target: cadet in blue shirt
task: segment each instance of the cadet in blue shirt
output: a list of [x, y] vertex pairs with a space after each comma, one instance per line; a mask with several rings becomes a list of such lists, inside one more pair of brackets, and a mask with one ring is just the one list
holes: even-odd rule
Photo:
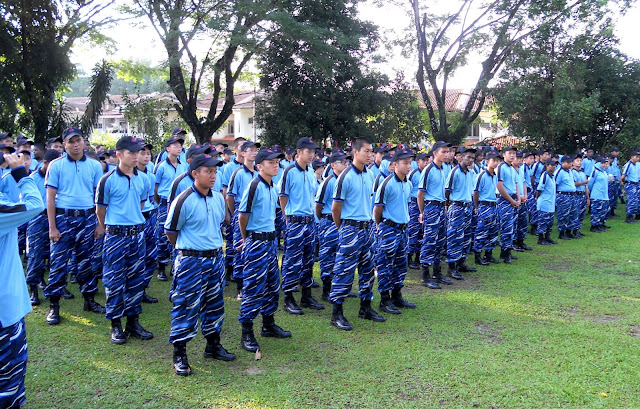
[[374, 151], [374, 159], [372, 164], [368, 167], [373, 173], [374, 178], [378, 176], [381, 172], [381, 169], [380, 169], [383, 157], [384, 157], [388, 150], [384, 147], [380, 146], [374, 148], [373, 153]]
[[[27, 231], [27, 264], [26, 281], [29, 288], [31, 305], [35, 306], [40, 304], [38, 292], [38, 285], [44, 282], [45, 260], [49, 254], [49, 245], [47, 213], [43, 211], [28, 222]], [[44, 204], [46, 197], [45, 176], [51, 162], [61, 156], [58, 151], [51, 149], [46, 152], [41, 167], [28, 177], [33, 180], [41, 195]]]
[[[301, 307], [319, 310], [325, 307], [316, 301], [311, 294], [313, 261], [315, 237], [314, 200], [318, 185], [313, 171], [309, 166], [312, 162], [317, 146], [310, 138], [300, 138], [296, 145], [297, 150], [295, 163], [285, 168], [280, 184], [279, 200], [286, 222], [286, 229], [282, 268], [284, 300], [284, 308], [288, 313], [298, 315], [303, 314]], [[299, 307], [293, 296], [293, 292], [299, 284], [303, 292]]]
[[284, 330], [275, 324], [274, 316], [278, 306], [279, 286], [278, 255], [275, 231], [275, 211], [278, 194], [272, 180], [279, 172], [279, 161], [283, 156], [281, 152], [263, 147], [255, 157], [255, 163], [259, 173], [258, 177], [254, 178], [244, 192], [239, 207], [239, 224], [242, 236], [242, 242], [238, 249], [244, 265], [243, 272], [243, 295], [238, 319], [242, 326], [242, 335], [241, 342], [242, 348], [250, 352], [255, 352], [260, 349], [253, 332], [253, 320], [262, 313], [262, 329], [261, 333], [263, 337], [286, 338], [291, 337], [291, 333]]
[[608, 174], [612, 175], [613, 179], [613, 183], [609, 183], [609, 197], [610, 217], [616, 217], [615, 210], [618, 204], [618, 198], [621, 197], [621, 184], [620, 186], [621, 171], [618, 158], [619, 150], [616, 146], [610, 149], [609, 162], [609, 167], [607, 171]]
[[626, 204], [626, 223], [635, 223], [635, 219], [640, 218], [640, 192], [638, 188], [640, 180], [640, 165], [637, 164], [640, 159], [640, 152], [634, 151], [631, 156], [630, 160], [625, 164], [622, 171], [621, 180], [624, 185], [625, 192], [627, 197]]
[[329, 302], [329, 298], [335, 260], [335, 255], [338, 249], [338, 230], [333, 220], [332, 212], [333, 194], [336, 182], [339, 176], [349, 165], [346, 154], [343, 151], [337, 150], [332, 153], [327, 162], [332, 171], [323, 181], [318, 188], [315, 200], [315, 210], [317, 218], [320, 220], [318, 232], [319, 250], [319, 262], [321, 277], [323, 283], [322, 300]]
[[137, 166], [139, 175], [146, 176], [148, 180], [147, 184], [149, 188], [148, 194], [148, 198], [144, 203], [142, 210], [142, 214], [145, 220], [144, 225], [145, 255], [145, 263], [143, 283], [144, 291], [142, 297], [142, 303], [158, 303], [157, 298], [150, 296], [146, 292], [152, 278], [156, 263], [157, 255], [157, 204], [154, 197], [156, 181], [155, 175], [149, 165], [151, 163], [153, 146], [147, 143], [139, 153]]
[[[175, 128], [172, 132], [170, 139], [180, 139], [184, 141], [188, 132], [182, 128]], [[168, 150], [165, 149], [158, 154], [155, 165], [154, 170], [154, 174], [157, 167], [161, 163], [167, 158], [169, 154]], [[181, 163], [186, 163], [186, 154], [184, 149], [181, 145], [178, 155]]]
[[516, 157], [514, 161], [514, 167], [516, 170], [516, 179], [518, 187], [520, 205], [517, 210], [516, 215], [516, 223], [514, 228], [515, 232], [514, 243], [514, 250], [521, 252], [531, 250], [533, 249], [524, 242], [528, 229], [528, 198], [529, 190], [531, 190], [531, 179], [526, 164], [524, 164], [524, 158], [529, 155], [529, 151], [520, 151], [516, 153]]
[[588, 185], [588, 179], [584, 171], [582, 165], [583, 161], [581, 153], [574, 157], [572, 165], [572, 175], [576, 186], [576, 190], [574, 198], [574, 211], [576, 215], [574, 218], [574, 223], [572, 227], [573, 236], [579, 238], [585, 235], [580, 232], [585, 216], [586, 211], [590, 204]]
[[604, 224], [609, 213], [609, 184], [613, 182], [613, 177], [608, 174], [609, 161], [607, 157], [597, 156], [595, 158], [596, 164], [593, 172], [589, 179], [588, 188], [590, 193], [591, 207], [591, 224], [590, 231], [599, 233], [606, 231], [607, 226]]
[[[487, 154], [486, 159], [487, 162], [486, 169], [481, 172], [476, 179], [473, 196], [473, 198], [478, 219], [473, 247], [476, 265], [488, 265], [491, 263], [499, 264], [499, 261], [493, 257], [493, 250], [496, 245], [499, 232], [499, 223], [497, 211], [497, 199], [496, 195], [497, 185], [497, 176], [495, 172], [503, 157], [498, 152], [492, 151]], [[481, 256], [481, 252], [484, 247], [485, 253], [484, 259]]]
[[356, 268], [359, 275], [360, 318], [381, 322], [386, 320], [371, 308], [371, 301], [373, 297], [374, 265], [371, 247], [373, 243], [373, 239], [369, 224], [371, 223], [371, 195], [373, 183], [372, 173], [366, 168], [372, 149], [371, 143], [367, 138], [359, 137], [353, 143], [353, 163], [339, 177], [335, 186], [332, 208], [332, 215], [339, 232], [339, 246], [335, 261], [334, 272], [330, 295], [330, 299], [333, 304], [332, 317], [330, 323], [340, 329], [349, 331], [353, 328], [344, 316], [342, 305], [349, 294], [352, 286]]
[[235, 360], [235, 355], [227, 351], [220, 343], [220, 333], [224, 318], [224, 260], [222, 250], [223, 243], [221, 223], [229, 223], [229, 217], [225, 210], [225, 203], [221, 193], [212, 190], [221, 161], [208, 154], [198, 154], [192, 157], [188, 168], [195, 183], [188, 189], [182, 192], [171, 204], [168, 217], [164, 226], [165, 232], [171, 244], [178, 249], [170, 298], [173, 304], [171, 312], [171, 328], [169, 340], [173, 345], [173, 358], [174, 372], [181, 376], [187, 376], [191, 373], [185, 345], [196, 336], [199, 318], [202, 332], [207, 341], [203, 357], [226, 361]]
[[553, 224], [554, 215], [556, 206], [556, 185], [554, 175], [557, 163], [554, 159], [547, 159], [545, 162], [545, 173], [542, 174], [537, 185], [536, 194], [538, 217], [537, 233], [538, 235], [538, 244], [543, 245], [558, 244], [550, 236]]
[[68, 259], [75, 249], [75, 260], [77, 264], [77, 280], [84, 298], [84, 310], [104, 315], [105, 309], [93, 299], [97, 289], [97, 276], [91, 267], [91, 254], [95, 240], [102, 237], [104, 233], [95, 216], [94, 197], [95, 189], [103, 173], [100, 163], [84, 156], [84, 140], [81, 130], [76, 128], [69, 128], [64, 131], [63, 138], [67, 155], [51, 162], [46, 175], [47, 199], [47, 213], [49, 226], [50, 250], [50, 267], [48, 284], [43, 293], [50, 301], [50, 310], [46, 321], [51, 325], [59, 324], [59, 300], [65, 289], [68, 271]]
[[574, 238], [571, 228], [574, 222], [573, 219], [575, 215], [573, 204], [574, 204], [573, 197], [576, 190], [575, 182], [571, 170], [573, 159], [572, 155], [563, 155], [561, 162], [561, 168], [556, 172], [555, 179], [557, 193], [556, 198], [557, 222], [557, 226], [560, 239], [569, 240]]
[[[238, 221], [238, 207], [244, 191], [252, 180], [257, 176], [257, 172], [254, 167], [255, 158], [261, 145], [251, 141], [246, 141], [241, 145], [240, 150], [243, 160], [243, 165], [235, 170], [229, 181], [226, 198], [227, 209], [234, 209], [232, 220], [233, 232], [233, 244], [234, 248], [239, 246], [242, 237]], [[241, 259], [236, 252], [233, 263], [232, 279], [236, 282], [237, 290], [237, 300], [240, 300], [242, 296], [242, 270], [243, 264]]]
[[[439, 141], [433, 145], [431, 152], [434, 161], [426, 166], [421, 174], [417, 198], [417, 202], [420, 214], [419, 219], [423, 226], [423, 239], [420, 256], [420, 262], [422, 269], [422, 284], [432, 289], [441, 289], [438, 283], [453, 284], [450, 280], [442, 276], [440, 262], [441, 264], [442, 253], [446, 240], [445, 182], [446, 178], [444, 167], [444, 160], [448, 157], [451, 144]], [[433, 265], [433, 279], [428, 269]]]
[[[193, 185], [194, 181], [188, 169], [186, 171], [175, 178], [172, 183], [168, 199], [169, 204], [181, 193]], [[211, 154], [211, 147], [195, 144], [189, 147], [186, 152], [186, 161], [188, 165], [196, 154]], [[216, 177], [216, 182], [219, 180]]]
[[[183, 138], [179, 136], [173, 136], [163, 143], [168, 156], [156, 165], [155, 171], [156, 181], [156, 191], [154, 196], [157, 203], [159, 203], [157, 213], [158, 230], [162, 231], [164, 225], [167, 218], [168, 202], [172, 184], [174, 180], [188, 169], [188, 165], [184, 159], [180, 159], [184, 142]], [[158, 237], [158, 250], [157, 254], [158, 260], [158, 272], [157, 277], [159, 281], [168, 281], [165, 270], [171, 259], [171, 251], [170, 244], [165, 235], [160, 234]]]
[[[237, 225], [237, 217], [236, 212], [239, 201], [234, 201], [235, 208], [231, 208], [227, 207], [226, 211], [228, 212], [231, 222], [226, 226], [225, 231], [226, 246], [225, 249], [225, 262], [226, 276], [227, 280], [231, 280], [234, 268], [234, 261], [236, 253], [234, 245], [234, 226]], [[233, 140], [233, 144], [236, 157], [223, 167], [223, 171], [220, 177], [222, 185], [222, 194], [226, 201], [229, 183], [232, 175], [239, 168], [243, 166], [244, 162], [244, 155], [240, 147], [246, 142], [245, 138], [240, 137]]]
[[509, 146], [502, 149], [502, 154], [505, 160], [498, 167], [496, 172], [498, 177], [498, 182], [497, 186], [499, 194], [498, 207], [498, 215], [500, 222], [500, 240], [501, 250], [500, 257], [506, 264], [511, 263], [512, 259], [517, 259], [512, 255], [513, 243], [513, 238], [515, 226], [517, 209], [520, 205], [519, 197], [519, 193], [516, 182], [516, 169], [512, 166], [516, 156], [516, 151], [514, 147]]
[[394, 173], [386, 177], [377, 190], [375, 196], [374, 219], [378, 227], [378, 242], [376, 247], [375, 262], [378, 274], [378, 290], [381, 294], [380, 309], [391, 314], [401, 314], [400, 308], [416, 308], [416, 305], [405, 300], [401, 292], [407, 272], [407, 256], [408, 242], [407, 227], [410, 220], [408, 206], [412, 186], [407, 177], [411, 170], [411, 163], [415, 153], [405, 148], [396, 150], [392, 159]]
[[587, 149], [586, 154], [582, 162], [582, 167], [584, 171], [585, 175], [590, 176], [593, 172], [594, 167], [595, 165], [594, 154], [594, 150], [592, 149]]
[[417, 168], [412, 170], [408, 176], [408, 178], [412, 185], [411, 196], [409, 204], [409, 212], [410, 218], [408, 228], [408, 266], [412, 269], [420, 269], [420, 254], [422, 226], [418, 219], [420, 214], [417, 201], [421, 173], [427, 165], [427, 156], [424, 152], [416, 155], [417, 163]]
[[[142, 311], [141, 302], [144, 287], [145, 251], [143, 206], [149, 195], [149, 179], [138, 172], [137, 163], [139, 152], [146, 144], [140, 139], [125, 135], [116, 142], [116, 153], [119, 163], [116, 168], [108, 172], [101, 178], [96, 191], [96, 213], [100, 226], [105, 232], [103, 252], [103, 281], [106, 297], [106, 318], [111, 321], [111, 341], [118, 345], [126, 343], [127, 335], [145, 340], [153, 338], [153, 334], [142, 327], [139, 323], [139, 315]], [[124, 316], [128, 317], [124, 333], [122, 329], [121, 319]]]
[[27, 222], [44, 210], [44, 204], [34, 180], [27, 177], [28, 173], [17, 154], [0, 154], [0, 164], [6, 164], [16, 182], [21, 195], [21, 202], [14, 202], [7, 200], [6, 196], [0, 193], [0, 250], [3, 254], [0, 258], [0, 314], [0, 367], [2, 371], [0, 378], [0, 408], [18, 408], [25, 404], [25, 381], [27, 362], [27, 343], [24, 317], [33, 309], [30, 304], [21, 261], [18, 254], [17, 227]]
[[474, 162], [476, 149], [462, 149], [459, 164], [453, 168], [446, 181], [445, 196], [448, 208], [447, 233], [447, 261], [449, 269], [449, 276], [457, 280], [463, 280], [462, 272], [474, 272], [477, 270], [466, 265], [466, 255], [470, 242], [470, 234], [472, 211], [472, 197], [475, 179], [475, 174], [471, 169]]

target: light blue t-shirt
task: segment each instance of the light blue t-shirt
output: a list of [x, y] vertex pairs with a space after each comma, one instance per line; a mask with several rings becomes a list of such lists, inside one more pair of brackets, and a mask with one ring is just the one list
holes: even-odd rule
[[[572, 175], [575, 183], [576, 182], [582, 182], [587, 180], [587, 177], [585, 173], [582, 169], [578, 170], [572, 169]], [[586, 192], [586, 184], [582, 184], [584, 185], [576, 186], [576, 191], [582, 192]]]
[[221, 193], [210, 190], [206, 196], [202, 194], [193, 186], [177, 196], [170, 206], [168, 215], [164, 227], [167, 232], [177, 233], [176, 248], [180, 250], [187, 250], [208, 251], [222, 248], [223, 243], [221, 226], [225, 218], [225, 204]]
[[149, 187], [149, 179], [136, 168], [133, 169], [133, 175], [130, 177], [122, 172], [119, 167], [106, 173], [100, 180], [96, 192], [95, 205], [106, 207], [105, 224], [112, 226], [131, 226], [143, 224], [145, 219], [142, 214], [141, 205], [148, 199]]
[[148, 180], [147, 184], [149, 188], [148, 195], [148, 200], [144, 201], [144, 206], [142, 210], [143, 212], [147, 212], [152, 210], [156, 208], [156, 204], [154, 200], [154, 193], [156, 181], [155, 175], [149, 168], [149, 166], [147, 166], [145, 171], [141, 171], [138, 169], [139, 174], [146, 176]]
[[449, 201], [471, 202], [475, 178], [475, 173], [469, 169], [465, 171], [458, 165], [450, 172], [446, 182], [446, 191], [450, 192], [449, 197]]
[[582, 162], [582, 166], [586, 175], [591, 175], [593, 171], [595, 164], [595, 160], [585, 157]]
[[424, 201], [434, 201], [445, 202], [445, 180], [444, 162], [441, 168], [436, 165], [435, 162], [431, 162], [422, 172], [419, 182], [419, 190], [425, 192]]
[[517, 172], [512, 166], [505, 162], [503, 162], [498, 165], [496, 173], [498, 178], [498, 182], [502, 182], [505, 189], [509, 195], [516, 195], [516, 176]]
[[417, 169], [414, 169], [409, 173], [408, 178], [412, 186], [411, 194], [411, 198], [417, 198], [418, 191], [419, 189], [419, 185], [421, 174], [419, 168], [415, 168]]
[[269, 183], [259, 175], [256, 178], [252, 179], [249, 185], [244, 192], [238, 209], [241, 214], [248, 214], [249, 218], [247, 226], [247, 231], [260, 232], [271, 232], [275, 231], [275, 215], [276, 203], [278, 199], [277, 187], [273, 183]]
[[333, 193], [335, 188], [335, 184], [337, 180], [338, 176], [332, 171], [323, 181], [318, 188], [316, 195], [315, 202], [323, 206], [322, 213], [326, 215], [332, 214]]
[[536, 209], [539, 211], [547, 212], [551, 213], [555, 212], [556, 192], [556, 184], [554, 178], [547, 173], [549, 172], [545, 172], [541, 177], [537, 187], [537, 190], [541, 192], [537, 200]]
[[374, 179], [380, 174], [381, 174], [381, 170], [379, 165], [374, 161], [369, 167], [369, 170], [373, 173]]
[[288, 198], [287, 204], [285, 210], [286, 216], [310, 216], [314, 214], [313, 205], [318, 185], [317, 180], [313, 171], [308, 165], [306, 169], [301, 168], [297, 163], [295, 163], [285, 168], [280, 184], [279, 196]]
[[632, 182], [634, 183], [640, 181], [640, 174], [638, 168], [638, 163], [633, 163], [630, 159], [625, 165], [623, 168], [622, 174], [626, 176], [625, 181], [626, 182]]
[[252, 171], [244, 165], [236, 169], [230, 179], [227, 190], [227, 195], [235, 198], [234, 200], [239, 203], [241, 199], [244, 192], [249, 184], [258, 174], [257, 170]]
[[556, 186], [557, 192], [571, 193], [576, 191], [575, 180], [574, 182], [573, 176], [570, 169], [567, 170], [562, 168], [556, 172], [555, 179]]
[[172, 183], [179, 175], [188, 171], [188, 164], [179, 158], [176, 166], [172, 165], [168, 158], [158, 164], [155, 172], [156, 178], [157, 192], [160, 197], [168, 200]]
[[483, 170], [476, 179], [474, 191], [479, 193], [478, 199], [479, 201], [496, 202], [497, 200], [496, 194], [497, 184], [497, 176], [495, 173], [491, 174], [488, 170]]
[[343, 202], [341, 216], [343, 220], [347, 219], [359, 221], [370, 221], [371, 218], [373, 183], [374, 182], [372, 172], [365, 167], [361, 171], [351, 164], [339, 176], [335, 186], [333, 198], [336, 201]]
[[408, 202], [411, 194], [411, 184], [407, 178], [401, 181], [395, 173], [386, 177], [377, 189], [375, 197], [375, 206], [383, 206], [382, 217], [395, 223], [404, 224], [409, 222]]
[[602, 169], [599, 164], [596, 164], [593, 171], [588, 184], [590, 195], [589, 195], [591, 200], [609, 200], [608, 189], [609, 181], [609, 177], [605, 170]]
[[46, 175], [40, 170], [42, 169], [39, 169], [35, 171], [28, 177], [33, 180], [41, 195], [43, 202], [46, 203], [46, 188], [45, 183]]
[[245, 165], [235, 160], [233, 160], [224, 166], [223, 172], [221, 176], [221, 183], [223, 188], [228, 188], [230, 180], [233, 174], [236, 170]]
[[94, 198], [95, 190], [101, 178], [104, 174], [100, 163], [83, 155], [81, 159], [77, 161], [73, 160], [68, 156], [61, 157], [52, 161], [48, 169], [46, 179], [46, 187], [51, 188], [56, 190], [56, 207], [64, 209], [84, 210], [95, 207]]

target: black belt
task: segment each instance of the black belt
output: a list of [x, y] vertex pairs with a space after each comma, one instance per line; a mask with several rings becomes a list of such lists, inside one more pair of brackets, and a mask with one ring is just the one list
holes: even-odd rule
[[576, 192], [556, 192], [560, 195], [566, 195], [571, 196], [576, 194]]
[[410, 198], [411, 202], [416, 202], [417, 204], [417, 198], [413, 197]]
[[625, 183], [633, 184], [631, 185], [636, 185], [640, 183], [640, 182], [634, 182], [628, 181]]
[[267, 232], [256, 232], [250, 231], [249, 230], [248, 235], [252, 240], [257, 241], [262, 241], [273, 240], [276, 238], [275, 231]]
[[74, 217], [85, 217], [95, 213], [95, 208], [83, 209], [68, 209], [56, 208], [56, 209], [55, 213], [58, 215], [62, 215]]
[[215, 249], [213, 250], [179, 250], [179, 254], [184, 257], [199, 257], [212, 258], [217, 257], [220, 251], [219, 249]]
[[577, 195], [582, 196], [586, 195], [586, 192], [578, 191], [574, 193]]
[[363, 229], [367, 229], [370, 225], [370, 221], [360, 221], [349, 219], [343, 219], [341, 223], [348, 226], [352, 226], [356, 227], [361, 230]]
[[134, 236], [144, 231], [144, 227], [141, 223], [141, 225], [125, 226], [116, 226], [106, 225], [106, 233], [111, 235], [115, 235], [127, 237], [130, 236]]
[[41, 215], [45, 215], [46, 217], [47, 213], [47, 210], [46, 209], [44, 210], [39, 214]]
[[426, 205], [431, 205], [440, 206], [444, 206], [445, 204], [445, 202], [442, 202], [434, 200], [428, 200], [423, 203]]
[[382, 222], [388, 226], [394, 228], [396, 228], [403, 231], [406, 230], [407, 226], [406, 222], [405, 224], [396, 223], [392, 221], [387, 219], [383, 219]]
[[451, 205], [458, 206], [466, 208], [471, 206], [471, 202], [455, 201], [450, 202]]
[[154, 210], [148, 210], [150, 211], [142, 212], [143, 217], [147, 220], [149, 220], [150, 219], [152, 215]]
[[167, 205], [168, 203], [168, 199], [162, 198], [160, 200], [160, 205]]
[[479, 204], [482, 205], [494, 206], [494, 208], [497, 204], [497, 202], [487, 201], [479, 201]]
[[291, 215], [293, 216], [287, 216], [287, 220], [292, 223], [299, 223], [310, 224], [314, 222], [315, 220], [313, 216], [295, 216]]
[[324, 219], [327, 219], [331, 221], [333, 221], [333, 216], [330, 214], [325, 214], [321, 217]]

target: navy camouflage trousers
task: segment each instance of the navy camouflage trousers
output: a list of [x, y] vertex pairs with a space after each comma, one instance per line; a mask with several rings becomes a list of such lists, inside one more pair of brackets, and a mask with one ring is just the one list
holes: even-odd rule
[[293, 291], [300, 284], [304, 289], [312, 286], [312, 272], [314, 257], [315, 233], [315, 226], [313, 222], [309, 223], [298, 223], [288, 222], [285, 243], [285, 248], [282, 260], [282, 286], [285, 293]]
[[196, 337], [199, 317], [202, 332], [205, 337], [214, 333], [220, 333], [225, 316], [223, 291], [225, 286], [224, 275], [225, 261], [221, 248], [218, 255], [214, 257], [183, 256], [179, 254], [176, 258], [170, 298], [173, 304], [171, 312], [171, 329], [169, 339], [170, 343], [181, 342], [186, 342]]
[[49, 251], [48, 219], [46, 213], [42, 213], [37, 216], [28, 222], [27, 233], [27, 257], [28, 257], [26, 273], [26, 281], [27, 285], [36, 285], [41, 282], [44, 276], [45, 268], [45, 258], [48, 257]]
[[513, 238], [515, 229], [516, 215], [516, 208], [513, 207], [508, 200], [501, 197], [498, 200], [498, 214], [500, 225], [500, 245], [503, 250], [513, 249]]
[[145, 244], [144, 233], [141, 232], [133, 236], [124, 236], [109, 234], [105, 234], [103, 253], [103, 282], [106, 298], [106, 319], [113, 319], [128, 316], [138, 315], [142, 312], [141, 303], [142, 297], [145, 287], [144, 283], [145, 267]]
[[239, 203], [235, 202], [233, 214], [231, 216], [230, 224], [226, 226], [225, 230], [226, 234], [225, 263], [225, 267], [233, 267], [233, 272], [232, 277], [234, 280], [241, 278], [241, 271], [236, 274], [236, 258], [237, 252], [235, 247], [238, 246], [241, 238], [238, 221], [238, 211]]
[[537, 224], [537, 213], [536, 188], [538, 187], [533, 187], [535, 188], [529, 189], [526, 204], [527, 212], [529, 216], [529, 223], [534, 225]]
[[[447, 246], [447, 263], [456, 262], [461, 259], [466, 258], [466, 254], [470, 241], [470, 237], [472, 209], [470, 205], [463, 206], [452, 204], [449, 208], [448, 213], [447, 232], [446, 236]], [[466, 240], [468, 236], [469, 241]]]
[[[94, 240], [94, 246], [91, 253], [91, 267], [94, 274], [98, 277], [102, 277], [103, 265], [102, 261], [104, 242], [104, 235], [102, 238]], [[71, 261], [74, 261], [73, 257]], [[72, 273], [74, 271], [69, 271]]]
[[625, 192], [627, 197], [626, 202], [626, 214], [629, 216], [634, 216], [639, 213], [640, 199], [638, 196], [639, 194], [639, 186], [637, 182], [635, 183], [627, 182], [624, 186]]
[[573, 196], [573, 204], [574, 212], [575, 216], [573, 220], [574, 222], [571, 228], [573, 230], [581, 230], [583, 222], [585, 218], [587, 207], [587, 201], [586, 194], [580, 194]]
[[318, 239], [320, 247], [319, 254], [319, 264], [322, 281], [333, 278], [333, 270], [335, 262], [336, 254], [338, 250], [338, 229], [333, 221], [325, 217], [320, 220], [318, 235]]
[[48, 284], [44, 291], [45, 297], [60, 296], [66, 285], [69, 261], [74, 251], [77, 268], [77, 279], [80, 290], [83, 294], [94, 294], [97, 290], [97, 277], [91, 266], [91, 253], [94, 246], [94, 234], [97, 223], [96, 215], [92, 214], [88, 216], [75, 217], [63, 215], [56, 215], [56, 225], [61, 235], [60, 240], [56, 242], [50, 241], [50, 268]]
[[371, 229], [367, 227], [362, 229], [356, 226], [345, 225], [343, 221], [338, 232], [339, 238], [339, 245], [334, 267], [332, 284], [330, 295], [330, 301], [334, 304], [342, 304], [350, 292], [352, 287], [356, 268], [358, 269], [359, 296], [361, 300], [373, 300], [372, 286], [375, 278], [374, 273], [374, 268], [373, 253], [371, 249], [374, 241], [371, 233]]
[[409, 212], [408, 235], [408, 251], [410, 254], [419, 253], [421, 245], [421, 234], [422, 226], [418, 220], [419, 216], [419, 208], [416, 201], [412, 198], [408, 205], [409, 205]]
[[441, 263], [442, 253], [446, 240], [446, 228], [445, 207], [432, 204], [425, 204], [423, 215], [423, 240], [420, 255], [420, 263], [427, 265], [437, 265]]
[[155, 269], [158, 249], [157, 244], [157, 212], [155, 209], [150, 211], [149, 218], [145, 220], [144, 227], [145, 254], [144, 263], [144, 267], [143, 284], [144, 288], [148, 287], [153, 275]]
[[25, 404], [25, 380], [28, 354], [26, 332], [24, 318], [18, 322], [5, 328], [0, 327], [0, 408], [18, 408]]
[[618, 205], [618, 198], [620, 194], [620, 183], [618, 180], [614, 180], [613, 182], [608, 184], [609, 207], [611, 209], [616, 209]]
[[497, 212], [497, 202], [496, 205], [479, 204], [477, 216], [478, 220], [473, 248], [474, 251], [482, 251], [483, 248], [491, 252], [495, 247], [497, 243], [499, 231], [499, 222]]
[[168, 216], [168, 208], [167, 204], [163, 201], [159, 205], [157, 209], [157, 253], [157, 260], [158, 264], [167, 266], [170, 263], [171, 259], [172, 246], [168, 240], [167, 236], [164, 233], [164, 225]]
[[565, 194], [558, 192], [556, 199], [557, 225], [558, 232], [563, 232], [571, 229], [571, 227], [574, 223], [573, 216], [574, 218], [573, 203], [573, 196]]
[[550, 212], [538, 211], [538, 217], [537, 234], [542, 234], [551, 233], [554, 219], [555, 212]]
[[276, 237], [278, 241], [278, 244], [280, 244], [280, 240], [284, 238], [283, 236], [286, 234], [286, 224], [285, 220], [284, 215], [281, 209], [277, 207], [276, 209], [275, 226]]
[[591, 225], [596, 226], [603, 225], [605, 222], [610, 209], [609, 208], [609, 200], [591, 200]]
[[26, 247], [27, 231], [28, 223], [24, 223], [24, 224], [19, 226], [18, 229], [18, 237], [19, 253], [20, 255], [25, 254], [26, 254]]
[[404, 230], [388, 226], [384, 221], [378, 225], [378, 244], [375, 256], [375, 263], [378, 274], [378, 291], [382, 293], [401, 288], [404, 286], [404, 280], [406, 276], [408, 263], [407, 255], [408, 241], [408, 235], [406, 229]]
[[243, 295], [238, 318], [240, 323], [251, 323], [260, 313], [264, 316], [272, 316], [277, 310], [280, 285], [280, 277], [278, 267], [278, 261], [277, 240], [253, 240], [250, 236], [245, 240], [241, 255], [244, 264], [243, 275]]
[[528, 229], [528, 220], [527, 201], [519, 206], [516, 210], [515, 240], [525, 240]]

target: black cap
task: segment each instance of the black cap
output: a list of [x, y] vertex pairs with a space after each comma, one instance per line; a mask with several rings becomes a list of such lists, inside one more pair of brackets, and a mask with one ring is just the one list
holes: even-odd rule
[[130, 136], [125, 135], [118, 140], [116, 144], [116, 150], [126, 149], [132, 152], [137, 152], [143, 149], [145, 146], [144, 140], [140, 139]]
[[10, 145], [0, 144], [0, 149], [5, 149], [9, 150], [9, 153], [13, 153], [17, 150], [12, 146]]
[[31, 140], [24, 138], [18, 140], [17, 145], [18, 148], [28, 144], [34, 145], [34, 142]]
[[0, 140], [4, 139], [8, 137], [12, 137], [12, 134], [10, 133], [4, 132], [0, 132]]
[[186, 135], [187, 133], [188, 132], [184, 129], [182, 128], [175, 128], [172, 133], [172, 137], [175, 136], [182, 135]]
[[478, 150], [472, 147], [468, 148], [462, 147], [460, 149], [460, 153], [463, 154], [470, 153], [474, 153], [474, 155], [477, 151]]
[[311, 138], [301, 137], [303, 138], [298, 139], [297, 143], [296, 144], [296, 149], [313, 149], [311, 150], [319, 149], [319, 147], [315, 144]]
[[174, 143], [179, 142], [182, 144], [184, 144], [184, 138], [180, 137], [181, 136], [174, 135], [165, 141], [164, 146], [165, 148]]
[[228, 146], [228, 144], [220, 142], [217, 143], [216, 142], [214, 146], [222, 145], [225, 148], [229, 147]]
[[104, 152], [105, 156], [116, 156], [116, 151], [112, 149], [111, 150], [107, 150]]
[[153, 151], [153, 145], [150, 143], [145, 143], [144, 149], [145, 148], [146, 148], [150, 150], [151, 151]]
[[386, 147], [380, 146], [374, 148], [374, 153], [381, 153], [388, 152], [388, 149]]
[[332, 152], [327, 161], [329, 163], [333, 163], [340, 160], [344, 160], [347, 158], [347, 154], [343, 151], [337, 149]]
[[50, 149], [46, 151], [44, 157], [44, 161], [48, 161], [49, 162], [54, 160], [60, 157], [61, 156], [60, 152], [54, 149]]
[[608, 157], [596, 154], [595, 156], [594, 154], [594, 160], [597, 162], [602, 162], [609, 159], [608, 158]]
[[572, 155], [563, 155], [561, 159], [561, 162], [564, 163], [568, 162], [572, 162], [574, 158]]
[[517, 151], [516, 153], [516, 157], [519, 158], [523, 158], [523, 152], [521, 151]]
[[50, 143], [56, 142], [63, 143], [63, 141], [62, 137], [59, 136], [55, 136], [48, 139], [47, 144], [52, 144]]
[[282, 152], [278, 152], [272, 149], [268, 148], [262, 148], [257, 154], [255, 159], [255, 163], [256, 165], [261, 163], [261, 162], [265, 160], [278, 159], [282, 159], [284, 158], [284, 154]]
[[231, 149], [229, 148], [224, 148], [223, 152], [221, 153], [226, 154], [231, 154], [233, 153]]
[[578, 158], [582, 159], [584, 157], [582, 153], [577, 153], [577, 154], [573, 156], [573, 158], [574, 160]]
[[545, 161], [545, 166], [546, 166], [555, 165], [553, 166], [557, 165], [557, 161], [551, 158], [550, 158]]
[[534, 153], [528, 150], [521, 151], [523, 152], [523, 157], [526, 158], [530, 156], [534, 155]]
[[640, 150], [636, 150], [632, 152], [631, 155], [634, 156], [640, 155]]
[[442, 141], [437, 141], [432, 147], [430, 152], [432, 153], [436, 151], [438, 149], [444, 147], [451, 148], [452, 146], [452, 144]]
[[489, 151], [486, 155], [486, 160], [497, 158], [497, 159], [502, 160], [504, 159], [502, 155], [499, 152], [495, 151]]
[[74, 136], [79, 136], [83, 137], [83, 134], [80, 128], [71, 127], [69, 128], [64, 130], [61, 137], [65, 141], [70, 138]]
[[186, 154], [186, 159], [190, 159], [193, 156], [199, 154], [208, 154], [212, 151], [211, 147], [195, 144], [196, 145], [192, 145], [187, 149]]
[[312, 166], [314, 170], [314, 171], [318, 169], [319, 168], [326, 166], [326, 165], [323, 161], [319, 160], [315, 160], [312, 162]]
[[292, 147], [287, 147], [289, 146], [285, 147], [285, 150], [284, 150], [286, 154], [293, 154], [294, 150]]
[[610, 152], [618, 152], [621, 150], [617, 147], [612, 147], [610, 150]]
[[510, 150], [516, 151], [516, 148], [512, 146], [507, 146], [503, 148], [502, 148], [501, 152], [503, 152], [503, 153]]
[[192, 159], [189, 165], [189, 172], [197, 169], [202, 166], [209, 167], [215, 167], [222, 166], [223, 162], [215, 157], [208, 154], [196, 154]]
[[254, 146], [260, 150], [261, 144], [256, 142], [250, 141], [246, 141], [241, 145], [240, 150], [243, 152], [247, 150], [249, 148]]
[[424, 160], [428, 158], [428, 154], [426, 153], [421, 152], [416, 155], [416, 160]]
[[396, 149], [393, 156], [391, 160], [391, 162], [395, 162], [401, 159], [412, 158], [416, 155], [409, 149], [401, 148], [403, 149]]

